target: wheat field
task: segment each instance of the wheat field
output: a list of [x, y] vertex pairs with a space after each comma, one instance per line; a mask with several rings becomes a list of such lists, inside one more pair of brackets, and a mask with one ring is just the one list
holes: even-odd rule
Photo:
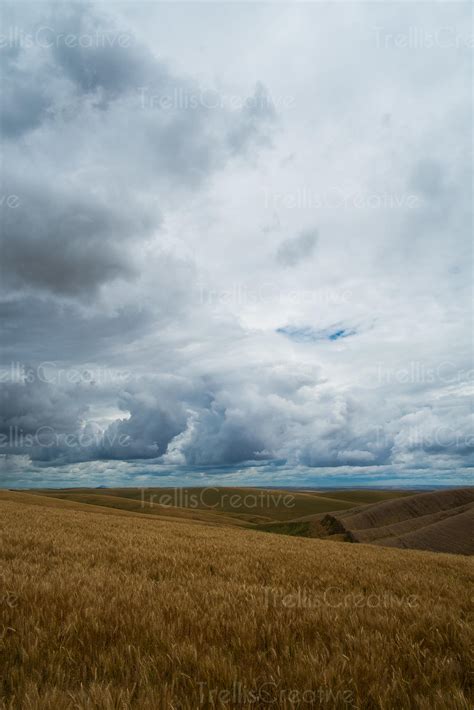
[[70, 710], [238, 708], [348, 708], [392, 710], [472, 709], [469, 666], [472, 560], [462, 556], [384, 548], [270, 534], [242, 528], [169, 520], [19, 493], [0, 492], [0, 599], [1, 709], [6, 710]]

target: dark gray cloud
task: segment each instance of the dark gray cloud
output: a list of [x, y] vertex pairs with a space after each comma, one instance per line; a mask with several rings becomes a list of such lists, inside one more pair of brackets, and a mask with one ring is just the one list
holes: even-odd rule
[[[42, 298], [32, 295], [26, 296], [19, 294], [0, 300], [0, 321], [2, 325], [3, 340], [2, 349], [2, 364], [8, 367], [11, 362], [25, 363], [60, 362], [70, 365], [75, 362], [86, 362], [99, 357], [115, 362], [119, 345], [128, 346], [143, 335], [157, 319], [158, 314], [140, 304], [118, 307], [109, 313], [85, 309], [72, 302], [60, 302], [53, 296], [47, 295]], [[164, 319], [173, 318], [179, 309], [167, 312]], [[181, 295], [175, 291], [177, 306]]]
[[238, 125], [232, 129], [229, 135], [229, 143], [233, 152], [239, 154], [256, 145], [267, 146], [271, 146], [271, 140], [268, 131], [268, 126], [274, 124], [277, 118], [277, 112], [272, 99], [266, 88], [262, 82], [257, 82], [253, 95], [246, 100], [241, 110], [241, 119]]
[[36, 128], [44, 121], [52, 104], [51, 98], [46, 88], [42, 82], [38, 82], [35, 75], [20, 69], [15, 64], [15, 57], [0, 51], [0, 84], [2, 92], [2, 100], [0, 116], [0, 130], [4, 138], [16, 138], [27, 132]]
[[0, 454], [28, 455], [32, 460], [57, 460], [61, 455], [61, 450], [66, 448], [65, 439], [78, 431], [82, 417], [87, 414], [88, 406], [78, 387], [65, 388], [53, 387], [33, 376], [29, 381], [2, 382], [0, 389]]
[[[77, 89], [82, 93], [91, 93], [103, 91], [105, 100], [117, 98], [121, 94], [128, 91], [136, 91], [137, 87], [146, 84], [152, 80], [157, 87], [170, 80], [164, 64], [155, 60], [150, 50], [137, 42], [136, 38], [129, 32], [121, 31], [109, 16], [99, 14], [88, 6], [78, 3], [66, 7], [59, 13], [57, 7], [51, 17], [51, 30], [47, 35], [47, 44], [51, 46], [52, 56], [56, 70], [61, 72], [77, 85]], [[63, 38], [68, 35], [79, 40], [67, 43]]]
[[298, 236], [284, 240], [279, 247], [276, 256], [277, 262], [281, 265], [287, 267], [293, 267], [313, 255], [318, 241], [318, 232], [314, 229], [302, 231]]
[[87, 185], [80, 185], [82, 195], [58, 185], [54, 191], [46, 185], [29, 185], [25, 180], [18, 184], [9, 183], [11, 189], [20, 196], [18, 208], [2, 210], [1, 219], [2, 279], [4, 284], [15, 287], [26, 286], [43, 289], [60, 294], [84, 294], [92, 296], [96, 288], [101, 284], [119, 277], [132, 278], [134, 271], [128, 252], [127, 240], [142, 239], [149, 235], [152, 227], [160, 226], [157, 218], [140, 211], [135, 204], [118, 204], [114, 207], [100, 200]]

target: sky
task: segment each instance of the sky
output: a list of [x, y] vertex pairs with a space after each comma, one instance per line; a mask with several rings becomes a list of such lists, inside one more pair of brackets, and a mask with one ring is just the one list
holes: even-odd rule
[[386, 486], [466, 485], [473, 482], [472, 328], [472, 6], [468, 3], [320, 3], [156, 3], [138, 1], [115, 3], [3, 3], [0, 8], [1, 158], [0, 172], [1, 336], [0, 387], [0, 487], [193, 485]]

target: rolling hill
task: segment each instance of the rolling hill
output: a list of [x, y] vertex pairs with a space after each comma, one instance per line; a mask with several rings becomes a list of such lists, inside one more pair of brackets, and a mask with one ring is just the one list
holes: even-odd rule
[[35, 494], [90, 504], [134, 511], [159, 516], [171, 513], [175, 516], [192, 517], [210, 519], [214, 516], [223, 522], [234, 523], [261, 523], [290, 520], [304, 516], [349, 509], [355, 506], [352, 501], [337, 498], [335, 494], [331, 496], [287, 490], [232, 487], [192, 487], [188, 488], [145, 488], [67, 489], [29, 491]]
[[474, 508], [474, 488], [415, 493], [409, 491], [337, 490], [324, 492], [232, 487], [191, 487], [182, 489], [172, 488], [122, 488], [35, 490], [24, 494], [85, 505], [90, 508], [96, 507], [160, 519], [252, 528], [261, 531], [301, 537], [326, 538], [339, 541], [462, 554], [474, 554], [474, 542], [471, 531]]
[[326, 515], [321, 518], [321, 525], [330, 535], [337, 534], [352, 542], [368, 543], [392, 547], [420, 549], [442, 552], [451, 552], [468, 555], [474, 554], [474, 535], [472, 534], [474, 521], [474, 488], [467, 488], [426, 493], [384, 501], [380, 503]]

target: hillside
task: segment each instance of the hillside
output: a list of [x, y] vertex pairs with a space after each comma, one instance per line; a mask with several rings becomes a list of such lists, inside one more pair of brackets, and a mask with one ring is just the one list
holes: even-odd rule
[[0, 646], [1, 707], [6, 709], [51, 710], [134, 708], [142, 710], [214, 708], [290, 708], [442, 710], [472, 708], [467, 656], [473, 639], [469, 620], [472, 561], [466, 557], [267, 534], [244, 528], [165, 518], [26, 493], [0, 491], [0, 623], [2, 642]]
[[317, 495], [322, 497], [335, 498], [351, 503], [353, 505], [374, 503], [401, 497], [410, 496], [419, 491], [412, 491], [396, 489], [385, 490], [367, 489], [336, 489], [338, 490], [318, 491]]
[[410, 548], [470, 555], [474, 554], [474, 537], [472, 533], [474, 518], [474, 488], [430, 492], [386, 501], [372, 505], [326, 515], [321, 518], [321, 523], [328, 533], [342, 535], [351, 542], [362, 542], [394, 547]]
[[333, 540], [464, 554], [474, 554], [473, 537], [470, 533], [474, 508], [474, 488], [458, 489], [415, 494], [407, 491], [337, 490], [320, 492], [253, 488], [193, 487], [180, 489], [172, 488], [122, 488], [35, 490], [21, 494], [85, 505], [90, 509], [96, 507], [165, 520], [252, 528], [256, 530], [300, 537], [329, 538]]
[[129, 510], [159, 516], [171, 514], [178, 516], [207, 519], [211, 516], [223, 522], [238, 523], [239, 521], [258, 524], [267, 522], [291, 520], [306, 515], [312, 515], [353, 508], [353, 501], [336, 498], [336, 492], [331, 496], [295, 491], [272, 489], [229, 487], [191, 487], [182, 489], [172, 488], [144, 488], [66, 489], [29, 491], [40, 495], [96, 505]]
[[462, 489], [413, 494], [407, 491], [337, 490], [324, 492], [250, 488], [197, 487], [184, 489], [168, 488], [124, 488], [33, 490], [26, 494], [43, 497], [161, 519], [253, 528], [260, 531], [303, 537], [324, 538], [345, 541], [473, 555], [474, 551], [470, 530], [474, 493], [474, 489]]

